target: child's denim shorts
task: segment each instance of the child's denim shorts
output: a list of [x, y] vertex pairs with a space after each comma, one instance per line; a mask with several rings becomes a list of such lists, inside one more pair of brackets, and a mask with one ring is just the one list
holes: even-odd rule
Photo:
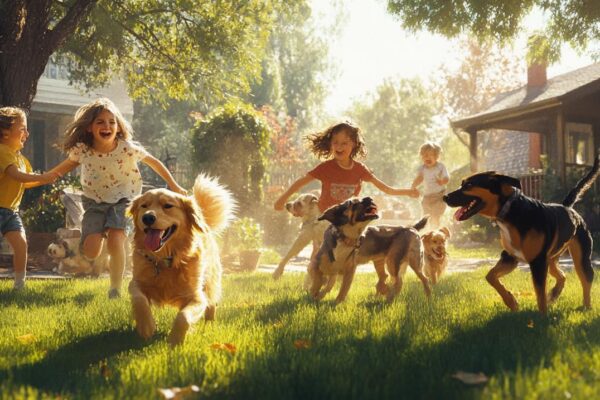
[[25, 232], [24, 228], [23, 223], [20, 216], [18, 212], [14, 210], [5, 208], [0, 208], [0, 233], [4, 234], [11, 231]]
[[82, 203], [84, 211], [82, 222], [81, 244], [89, 234], [104, 233], [108, 228], [126, 230], [128, 226], [128, 219], [125, 215], [126, 210], [131, 201], [126, 198], [122, 198], [116, 203], [97, 202], [82, 195]]

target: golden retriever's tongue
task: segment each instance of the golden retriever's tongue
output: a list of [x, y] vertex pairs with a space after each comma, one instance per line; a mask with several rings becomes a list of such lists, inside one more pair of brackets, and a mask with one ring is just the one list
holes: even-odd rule
[[146, 233], [145, 239], [144, 240], [144, 244], [147, 249], [151, 251], [155, 251], [159, 249], [160, 247], [163, 230], [153, 229], [149, 229]]

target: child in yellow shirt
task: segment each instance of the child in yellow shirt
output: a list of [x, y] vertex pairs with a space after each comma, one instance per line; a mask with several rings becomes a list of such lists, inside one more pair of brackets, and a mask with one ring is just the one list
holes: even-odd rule
[[54, 182], [58, 177], [57, 173], [51, 172], [40, 174], [31, 173], [32, 169], [28, 160], [20, 153], [29, 135], [27, 128], [27, 120], [25, 112], [21, 109], [14, 107], [2, 107], [0, 111], [0, 189], [0, 232], [9, 244], [13, 250], [13, 264], [15, 276], [14, 289], [18, 290], [24, 287], [26, 273], [27, 253], [27, 244], [24, 227], [18, 212], [24, 189]]

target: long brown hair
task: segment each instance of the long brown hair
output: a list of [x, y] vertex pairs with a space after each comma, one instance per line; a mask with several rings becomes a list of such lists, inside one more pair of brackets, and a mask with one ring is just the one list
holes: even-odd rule
[[334, 135], [339, 132], [344, 132], [348, 135], [355, 145], [350, 155], [351, 160], [358, 156], [359, 157], [366, 157], [367, 153], [366, 145], [362, 134], [360, 128], [348, 120], [332, 125], [323, 131], [308, 135], [306, 137], [309, 149], [313, 154], [319, 158], [324, 159], [331, 157], [331, 142]]
[[75, 114], [73, 122], [66, 129], [64, 141], [62, 145], [62, 150], [67, 151], [73, 147], [78, 143], [83, 143], [90, 147], [93, 145], [93, 135], [88, 129], [97, 116], [104, 110], [111, 112], [114, 116], [118, 124], [117, 138], [127, 141], [131, 140], [133, 135], [133, 131], [130, 124], [126, 121], [117, 107], [109, 98], [100, 98], [79, 108]]

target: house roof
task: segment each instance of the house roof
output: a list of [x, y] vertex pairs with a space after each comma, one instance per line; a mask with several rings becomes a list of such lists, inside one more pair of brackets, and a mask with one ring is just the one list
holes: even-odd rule
[[466, 128], [477, 125], [483, 125], [515, 117], [558, 106], [585, 87], [600, 85], [600, 63], [597, 63], [560, 75], [548, 80], [544, 86], [536, 87], [529, 87], [525, 85], [517, 89], [499, 94], [487, 110], [458, 120], [452, 121], [452, 125], [457, 128]]

